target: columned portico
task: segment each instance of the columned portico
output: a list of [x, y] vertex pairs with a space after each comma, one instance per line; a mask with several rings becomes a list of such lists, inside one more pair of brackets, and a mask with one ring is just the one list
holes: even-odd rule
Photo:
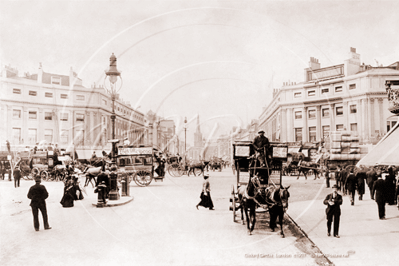
[[304, 111], [303, 118], [302, 116], [303, 122], [302, 137], [302, 141], [304, 142], [308, 142], [309, 138], [308, 137], [307, 131], [308, 133], [308, 122], [307, 124], [308, 116], [308, 108], [306, 105], [303, 109]]
[[321, 140], [322, 131], [321, 122], [321, 106], [319, 105], [317, 106], [316, 107], [316, 120], [317, 118], [316, 125], [316, 141]]
[[330, 131], [335, 131], [335, 105], [334, 103], [329, 105], [330, 121]]

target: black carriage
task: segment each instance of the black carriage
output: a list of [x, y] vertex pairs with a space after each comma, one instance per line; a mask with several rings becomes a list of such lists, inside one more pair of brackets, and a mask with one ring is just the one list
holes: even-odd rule
[[173, 156], [169, 157], [167, 162], [168, 166], [167, 167], [168, 174], [174, 177], [178, 177], [182, 176], [185, 170], [185, 165], [181, 162], [181, 158], [177, 156]]
[[283, 174], [288, 176], [295, 175], [299, 176], [301, 172], [306, 175], [309, 171], [313, 171], [316, 177], [323, 169], [322, 164], [320, 159], [322, 155], [318, 153], [320, 143], [306, 143], [299, 146], [288, 146], [288, 155], [286, 163], [283, 164]]
[[264, 160], [266, 165], [261, 167], [260, 163], [256, 157], [252, 142], [248, 141], [236, 141], [233, 145], [233, 153], [234, 167], [236, 175], [236, 185], [232, 185], [231, 197], [230, 200], [233, 203], [229, 210], [233, 211], [233, 221], [236, 221], [237, 200], [238, 200], [237, 192], [240, 186], [244, 185], [248, 185], [249, 180], [255, 175], [259, 176], [260, 186], [262, 187], [266, 187], [270, 184], [278, 185], [281, 184], [283, 163], [287, 161], [288, 147], [285, 143], [271, 142], [268, 150], [264, 152], [265, 156]]

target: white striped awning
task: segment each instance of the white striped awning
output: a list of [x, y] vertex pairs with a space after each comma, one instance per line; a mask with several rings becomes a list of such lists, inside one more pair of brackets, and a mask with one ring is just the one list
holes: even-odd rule
[[357, 166], [363, 165], [367, 166], [382, 165], [392, 165], [399, 166], [399, 128], [398, 130], [399, 123], [397, 123], [377, 144], [369, 153], [358, 162]]

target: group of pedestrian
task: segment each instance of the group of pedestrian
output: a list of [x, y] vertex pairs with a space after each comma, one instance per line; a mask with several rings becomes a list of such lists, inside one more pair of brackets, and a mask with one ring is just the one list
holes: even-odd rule
[[370, 198], [376, 201], [378, 208], [378, 216], [380, 220], [385, 220], [385, 206], [387, 202], [390, 205], [398, 204], [397, 205], [399, 209], [399, 171], [392, 166], [387, 167], [383, 166], [376, 166], [369, 169], [363, 166], [359, 168], [351, 168], [342, 170], [340, 165], [335, 173], [336, 182], [333, 186], [333, 193], [327, 195], [323, 202], [327, 207], [326, 211], [327, 225], [327, 235], [331, 236], [331, 226], [333, 221], [334, 223], [333, 236], [339, 238], [339, 224], [341, 212], [340, 207], [342, 204], [343, 200], [342, 196], [337, 192], [341, 190], [341, 188], [344, 195], [348, 195], [352, 206], [355, 206], [355, 194], [357, 190], [359, 196], [359, 200], [363, 200], [363, 196], [365, 193], [365, 185], [366, 183], [370, 191]]

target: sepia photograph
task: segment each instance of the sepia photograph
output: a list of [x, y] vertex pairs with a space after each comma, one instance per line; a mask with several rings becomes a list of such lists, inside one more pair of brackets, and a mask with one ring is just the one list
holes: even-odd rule
[[111, 265], [200, 265], [394, 266], [398, 262], [399, 212], [399, 1], [276, 0], [0, 0], [0, 264], [6, 266]]

